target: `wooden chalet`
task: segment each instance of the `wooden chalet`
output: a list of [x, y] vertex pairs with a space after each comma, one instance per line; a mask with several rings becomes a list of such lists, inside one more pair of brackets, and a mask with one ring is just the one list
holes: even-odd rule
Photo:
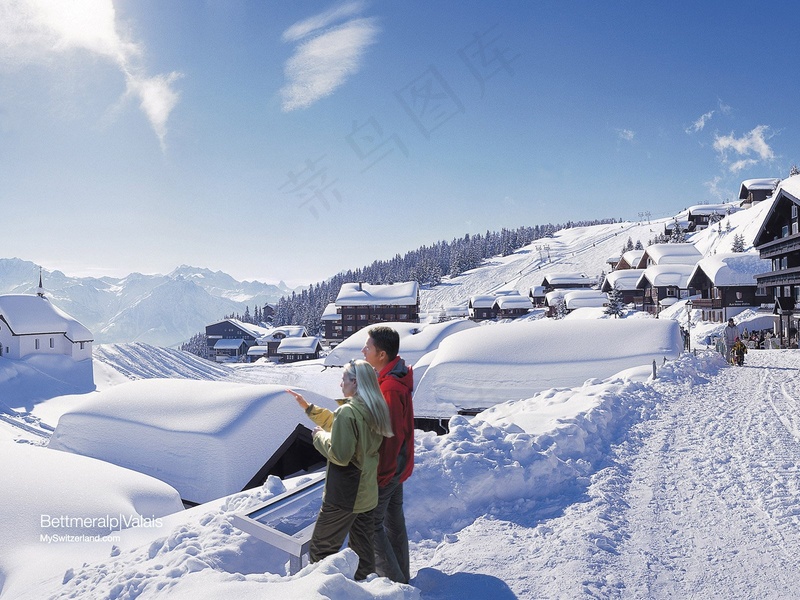
[[516, 318], [528, 314], [532, 308], [532, 304], [530, 298], [517, 294], [500, 295], [495, 300], [491, 309], [496, 313], [497, 318]]
[[492, 295], [475, 295], [470, 298], [468, 305], [469, 317], [472, 320], [477, 321], [490, 320], [495, 318], [496, 314], [494, 310], [494, 305], [496, 296]]
[[776, 331], [783, 344], [797, 335], [798, 328], [796, 306], [800, 298], [800, 176], [795, 175], [781, 182], [775, 192], [775, 199], [754, 240], [754, 246], [758, 251], [761, 258], [770, 261], [771, 271], [756, 275], [757, 284], [765, 289], [770, 302], [774, 302], [773, 309]]
[[644, 254], [644, 249], [639, 250], [633, 250], [627, 251], [622, 254], [614, 268], [615, 271], [631, 269], [637, 268], [643, 254]]
[[362, 283], [344, 283], [334, 304], [342, 319], [342, 334], [345, 339], [362, 328], [381, 322], [419, 322], [419, 284], [415, 281], [383, 285], [377, 285]]
[[638, 282], [641, 276], [644, 272], [644, 269], [639, 269], [628, 268], [621, 270], [617, 270], [607, 274], [601, 286], [600, 290], [608, 295], [614, 288], [620, 291], [622, 295], [622, 300], [624, 304], [634, 304], [637, 308], [641, 309], [643, 305], [644, 290], [637, 287]]
[[582, 272], [563, 272], [559, 273], [551, 273], [545, 274], [543, 279], [540, 285], [545, 288], [546, 293], [547, 292], [557, 289], [565, 290], [570, 289], [590, 288], [594, 285], [595, 281]]
[[716, 322], [725, 322], [730, 318], [748, 308], [757, 307], [767, 300], [765, 287], [757, 287], [755, 276], [769, 268], [769, 261], [761, 259], [756, 253], [728, 253], [709, 256], [698, 262], [690, 276], [688, 284], [702, 296], [693, 300], [693, 308], [702, 310], [702, 320]]
[[225, 319], [225, 320], [206, 326], [207, 351], [209, 359], [219, 362], [233, 362], [246, 360], [249, 349], [257, 344], [259, 337], [263, 336], [268, 330], [264, 328], [234, 319]]
[[721, 204], [708, 204], [692, 206], [687, 211], [688, 231], [699, 231], [705, 229], [710, 225], [739, 210], [737, 205], [723, 203]]
[[280, 358], [280, 362], [285, 363], [290, 363], [307, 360], [311, 360], [319, 358], [322, 347], [318, 337], [305, 336], [307, 337], [288, 337], [283, 339], [278, 346], [276, 351]]
[[763, 178], [759, 179], [752, 179], [746, 180], [741, 183], [740, 190], [738, 198], [742, 207], [749, 207], [765, 200], [773, 195], [781, 180], [774, 178]]
[[335, 303], [329, 303], [323, 312], [321, 319], [324, 330], [324, 339], [329, 346], [334, 347], [343, 341], [342, 315], [337, 309]]
[[694, 290], [687, 284], [695, 265], [673, 264], [665, 264], [663, 265], [654, 265], [644, 270], [637, 283], [637, 287], [643, 291], [643, 310], [657, 315], [662, 309], [694, 294]]
[[687, 243], [661, 243], [648, 246], [644, 251], [636, 267], [639, 269], [645, 269], [651, 266], [671, 264], [694, 265], [702, 258], [702, 255], [693, 244]]

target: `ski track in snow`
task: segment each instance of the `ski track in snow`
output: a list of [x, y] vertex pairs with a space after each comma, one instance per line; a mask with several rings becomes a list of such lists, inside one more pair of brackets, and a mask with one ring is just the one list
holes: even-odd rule
[[[643, 416], [613, 448], [605, 463], [594, 473], [583, 497], [567, 501], [557, 515], [547, 516], [547, 507], [512, 520], [484, 516], [435, 547], [423, 544], [415, 548], [415, 567], [445, 572], [490, 573], [506, 584], [509, 598], [794, 598], [800, 579], [800, 414], [797, 395], [800, 388], [800, 353], [788, 351], [750, 351], [745, 367], [723, 367], [706, 382], [679, 376], [670, 381], [657, 381], [638, 398]], [[449, 594], [424, 598], [451, 598]]]

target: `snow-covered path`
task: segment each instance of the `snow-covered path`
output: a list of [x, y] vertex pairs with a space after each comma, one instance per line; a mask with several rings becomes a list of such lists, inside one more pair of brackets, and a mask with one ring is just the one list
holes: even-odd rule
[[[620, 596], [672, 598], [682, 597], [773, 598], [793, 596], [800, 579], [800, 482], [798, 468], [800, 457], [799, 411], [800, 356], [795, 352], [750, 352], [746, 367], [724, 369], [707, 384], [676, 386], [673, 402], [664, 402], [656, 419], [640, 424], [641, 446], [627, 445], [619, 453], [622, 464], [630, 464], [632, 476], [624, 498], [630, 507], [622, 510], [626, 524], [625, 539], [618, 547], [619, 554], [608, 557], [608, 571], [624, 584]], [[670, 390], [662, 390], [663, 398], [670, 398]]]
[[[584, 495], [577, 501], [552, 500], [557, 514], [549, 517], [545, 506], [523, 518], [481, 518], [429, 554], [421, 551], [419, 557], [435, 572], [490, 573], [505, 584], [508, 598], [795, 598], [800, 581], [800, 353], [796, 351], [751, 351], [743, 368], [723, 368], [706, 382], [689, 377], [668, 377], [641, 391], [642, 417], [612, 449], [607, 462], [592, 477]], [[452, 590], [429, 598], [449, 598]]]

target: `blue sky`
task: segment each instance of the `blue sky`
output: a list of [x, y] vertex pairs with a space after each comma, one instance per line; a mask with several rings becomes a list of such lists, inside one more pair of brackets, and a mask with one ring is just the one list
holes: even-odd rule
[[75, 275], [165, 273], [184, 263], [224, 271], [240, 278], [306, 284], [440, 240], [507, 227], [610, 217], [635, 220], [641, 211], [664, 217], [693, 204], [734, 199], [744, 178], [786, 176], [792, 164], [799, 163], [796, 57], [800, 55], [794, 6], [783, 2], [433, 2], [429, 1], [379, 2], [108, 0], [0, 0], [0, 201], [4, 211], [0, 256], [22, 258]]

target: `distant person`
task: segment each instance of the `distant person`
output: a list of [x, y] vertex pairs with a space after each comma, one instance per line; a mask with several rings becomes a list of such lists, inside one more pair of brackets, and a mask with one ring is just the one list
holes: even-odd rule
[[740, 336], [739, 331], [734, 322], [734, 318], [730, 318], [726, 326], [723, 331], [723, 340], [725, 347], [725, 353], [726, 361], [731, 362], [732, 360], [732, 349], [735, 342]]
[[379, 501], [374, 511], [375, 533], [374, 537], [376, 570], [378, 574], [400, 583], [408, 583], [410, 578], [408, 540], [403, 509], [403, 484], [411, 474], [414, 466], [414, 417], [412, 400], [413, 380], [412, 368], [399, 356], [399, 335], [394, 329], [384, 326], [375, 326], [368, 331], [368, 338], [362, 352], [366, 360], [378, 373], [379, 386], [389, 408], [393, 437], [384, 439], [380, 449], [380, 460], [378, 471]]
[[747, 347], [741, 339], [736, 338], [735, 342], [732, 348], [732, 352], [734, 364], [739, 366], [743, 366], [744, 360], [744, 356], [747, 352]]
[[359, 360], [346, 364], [340, 385], [344, 398], [335, 412], [308, 403], [301, 394], [287, 389], [310, 418], [318, 425], [313, 434], [314, 447], [328, 459], [322, 506], [313, 531], [310, 548], [310, 561], [314, 563], [339, 551], [349, 533], [349, 545], [360, 558], [354, 579], [362, 580], [375, 570], [373, 510], [378, 502], [377, 472], [380, 448], [385, 436], [392, 436], [389, 412], [380, 390], [374, 369], [365, 361]]

